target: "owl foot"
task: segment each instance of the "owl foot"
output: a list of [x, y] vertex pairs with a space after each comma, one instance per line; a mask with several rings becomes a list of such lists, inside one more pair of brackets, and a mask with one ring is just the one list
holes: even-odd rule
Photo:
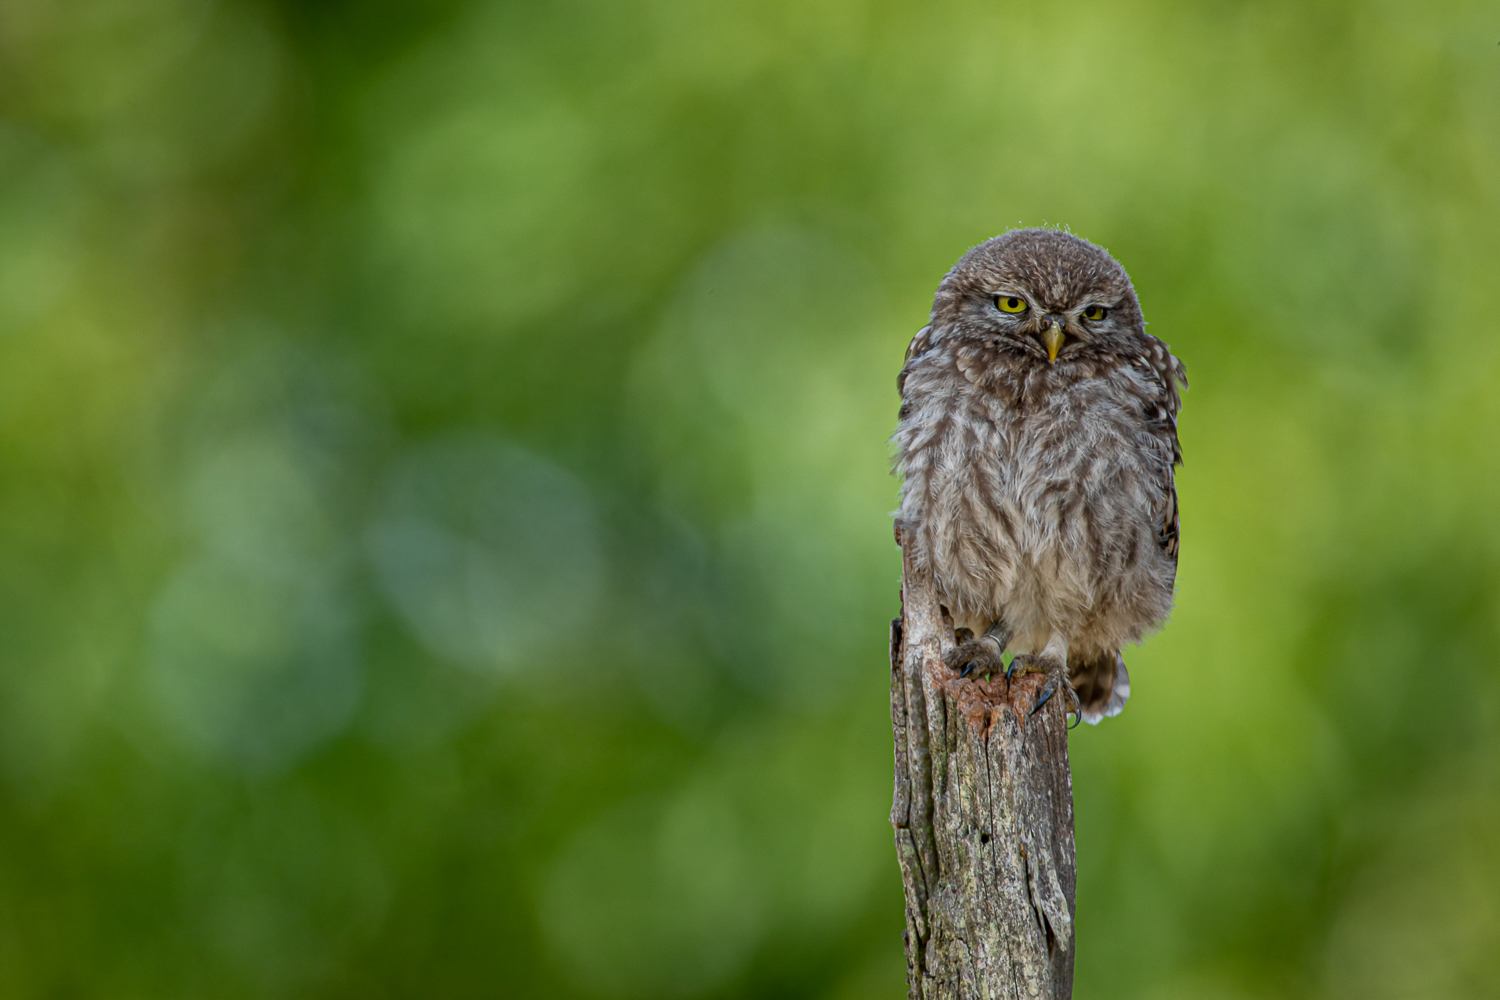
[[1036, 715], [1058, 691], [1062, 690], [1070, 707], [1065, 708], [1065, 715], [1072, 714], [1076, 719], [1069, 728], [1076, 727], [1082, 717], [1080, 701], [1064, 671], [1054, 670], [1047, 670], [1048, 677], [1042, 688], [1038, 693], [1029, 714]]
[[962, 642], [949, 651], [944, 657], [944, 663], [950, 669], [959, 670], [961, 679], [977, 671], [984, 675], [996, 672], [1003, 668], [1002, 649], [998, 647], [995, 639], [987, 635], [976, 639], [972, 639]]

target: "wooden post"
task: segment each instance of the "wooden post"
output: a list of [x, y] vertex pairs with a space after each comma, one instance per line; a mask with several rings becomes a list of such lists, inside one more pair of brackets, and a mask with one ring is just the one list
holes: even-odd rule
[[1066, 1000], [1072, 992], [1076, 866], [1064, 698], [1055, 696], [1034, 717], [1026, 714], [1043, 679], [1037, 674], [1017, 678], [1008, 691], [1004, 677], [960, 679], [942, 663], [942, 653], [954, 644], [953, 626], [938, 604], [931, 581], [916, 570], [903, 544], [902, 615], [891, 624], [891, 705], [895, 744], [895, 777], [892, 822], [905, 893], [908, 994], [910, 1000], [1029, 999]]

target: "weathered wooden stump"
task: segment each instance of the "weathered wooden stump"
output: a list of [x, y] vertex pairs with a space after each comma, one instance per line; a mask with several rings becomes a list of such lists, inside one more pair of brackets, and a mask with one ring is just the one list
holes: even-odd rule
[[891, 818], [905, 891], [908, 994], [912, 1000], [955, 1000], [973, 998], [1070, 998], [1072, 990], [1076, 867], [1065, 700], [1055, 696], [1036, 715], [1027, 715], [1043, 679], [1040, 675], [1019, 676], [1008, 689], [1004, 677], [961, 679], [942, 663], [943, 652], [954, 644], [954, 632], [937, 601], [931, 581], [917, 571], [903, 545], [902, 614], [891, 626], [891, 705], [895, 744], [895, 787]]

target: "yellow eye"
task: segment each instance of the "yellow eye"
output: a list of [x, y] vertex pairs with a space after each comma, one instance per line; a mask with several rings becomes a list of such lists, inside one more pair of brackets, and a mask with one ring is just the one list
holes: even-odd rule
[[1102, 320], [1105, 316], [1107, 311], [1103, 306], [1091, 305], [1084, 309], [1082, 315], [1085, 320], [1095, 321]]
[[998, 296], [996, 300], [997, 307], [1003, 312], [1013, 314], [1021, 313], [1027, 311], [1028, 305], [1024, 299], [1018, 296]]

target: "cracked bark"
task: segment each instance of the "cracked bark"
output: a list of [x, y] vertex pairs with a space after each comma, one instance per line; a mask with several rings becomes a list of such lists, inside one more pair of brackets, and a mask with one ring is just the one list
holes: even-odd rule
[[902, 614], [891, 629], [891, 706], [895, 745], [895, 776], [892, 821], [905, 894], [908, 995], [911, 1000], [949, 1000], [1071, 997], [1076, 868], [1064, 698], [1055, 697], [1034, 717], [1026, 714], [1043, 679], [1039, 674], [1017, 679], [1008, 691], [1004, 677], [960, 679], [942, 664], [942, 653], [953, 644], [953, 628], [938, 604], [930, 579], [916, 571], [903, 544]]

